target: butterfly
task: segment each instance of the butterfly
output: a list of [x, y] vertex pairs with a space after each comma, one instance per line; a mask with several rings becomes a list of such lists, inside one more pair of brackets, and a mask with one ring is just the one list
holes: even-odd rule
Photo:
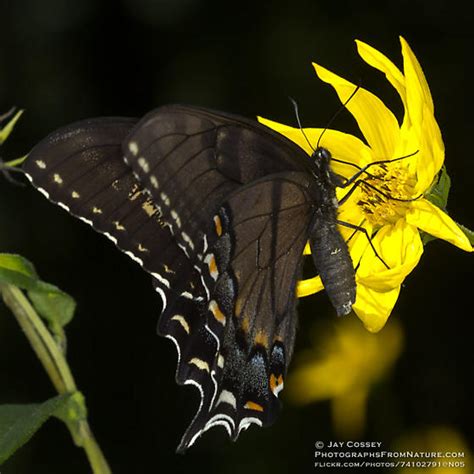
[[205, 430], [222, 425], [234, 441], [249, 425], [268, 426], [274, 422], [280, 409], [279, 394], [282, 390], [293, 351], [297, 321], [296, 304], [296, 284], [300, 276], [305, 244], [309, 240], [315, 265], [337, 314], [348, 314], [355, 300], [355, 275], [347, 246], [337, 228], [337, 202], [335, 188], [341, 185], [341, 178], [330, 169], [331, 155], [327, 149], [318, 147], [310, 158], [300, 147], [262, 124], [242, 117], [195, 107], [172, 105], [156, 109], [140, 120], [109, 117], [80, 121], [55, 131], [32, 149], [23, 166], [27, 178], [46, 197], [106, 236], [151, 275], [154, 287], [162, 299], [162, 310], [157, 331], [174, 342], [178, 353], [176, 380], [178, 384], [196, 386], [201, 396], [197, 413], [182, 438], [177, 452], [184, 452]]

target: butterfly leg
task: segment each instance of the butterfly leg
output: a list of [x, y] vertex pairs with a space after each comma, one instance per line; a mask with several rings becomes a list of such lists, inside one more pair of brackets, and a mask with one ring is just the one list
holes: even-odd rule
[[354, 231], [359, 231], [365, 234], [372, 249], [374, 253], [387, 269], [391, 269], [388, 265], [382, 258], [378, 253], [373, 244], [372, 239], [365, 228], [348, 222], [337, 220], [336, 222], [340, 225], [349, 228], [356, 230]]
[[[416, 150], [416, 151], [407, 155], [400, 157], [391, 159], [374, 161], [362, 167], [359, 167], [359, 171], [358, 171], [352, 176], [345, 181], [340, 187], [344, 188], [349, 186], [357, 181], [360, 176], [364, 173], [368, 174], [367, 171], [372, 166], [385, 164], [394, 162], [409, 158], [417, 154], [420, 150]], [[332, 160], [340, 163], [352, 165], [353, 164], [340, 160], [334, 159]], [[369, 176], [373, 177], [372, 175]]]

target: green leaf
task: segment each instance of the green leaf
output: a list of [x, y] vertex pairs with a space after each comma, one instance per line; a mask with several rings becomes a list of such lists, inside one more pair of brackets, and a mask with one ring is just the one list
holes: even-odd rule
[[28, 155], [24, 155], [24, 156], [10, 161], [6, 161], [2, 163], [5, 165], [11, 167], [16, 167], [21, 165], [26, 159]]
[[76, 306], [74, 299], [54, 285], [40, 281], [33, 264], [23, 257], [15, 254], [0, 253], [0, 282], [8, 283], [16, 286], [20, 288], [28, 290], [28, 295], [39, 314], [48, 321], [52, 330], [61, 334], [60, 328], [64, 327], [73, 317]]
[[457, 224], [468, 238], [471, 245], [474, 245], [474, 231], [473, 231], [462, 225], [458, 223]]
[[42, 425], [49, 418], [59, 410], [67, 403], [70, 396], [69, 394], [64, 394], [50, 399], [43, 403], [38, 404], [18, 405], [0, 405], [0, 464], [10, 457], [15, 451], [25, 444]]
[[23, 113], [23, 110], [19, 110], [9, 122], [1, 129], [0, 130], [0, 145], [2, 145], [8, 137], [12, 131], [15, 125]]
[[35, 308], [42, 317], [48, 321], [53, 332], [62, 332], [57, 330], [63, 327], [71, 321], [74, 315], [76, 304], [73, 298], [55, 286], [51, 284], [40, 281], [33, 288], [28, 290], [28, 295]]
[[446, 212], [446, 210], [450, 188], [451, 186], [451, 180], [446, 170], [446, 166], [443, 166], [438, 175], [438, 178], [435, 184], [433, 184], [429, 191], [425, 196], [429, 201], [441, 209]]
[[31, 289], [35, 287], [38, 279], [38, 276], [34, 267], [33, 264], [23, 257], [19, 255], [13, 254], [0, 253], [0, 282], [8, 283], [24, 289]]
[[420, 231], [421, 238], [423, 246], [426, 246], [426, 244], [432, 241], [437, 239], [437, 238], [425, 232]]
[[[425, 198], [432, 203], [442, 210], [447, 213], [447, 205], [451, 184], [451, 180], [448, 174], [445, 166], [443, 166], [438, 174], [436, 182], [431, 187], [429, 191], [425, 194]], [[423, 245], [425, 245], [429, 242], [437, 238], [425, 232], [422, 232], [421, 235]]]

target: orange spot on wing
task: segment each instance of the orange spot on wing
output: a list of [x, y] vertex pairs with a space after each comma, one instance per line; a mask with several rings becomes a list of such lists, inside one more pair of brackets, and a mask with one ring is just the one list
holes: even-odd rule
[[248, 334], [250, 325], [249, 320], [249, 318], [245, 317], [241, 320], [241, 329], [245, 332], [243, 333]]
[[208, 266], [209, 264], [209, 270], [211, 274], [213, 274], [217, 272], [217, 266], [216, 261], [214, 256], [212, 256], [209, 261]]
[[221, 310], [217, 303], [216, 303], [213, 299], [209, 305], [209, 308], [211, 311], [215, 319], [219, 322], [224, 325], [226, 321], [226, 318], [224, 314]]
[[268, 335], [265, 331], [261, 330], [259, 330], [255, 336], [254, 341], [255, 345], [260, 345], [266, 348], [268, 347]]
[[222, 235], [222, 225], [220, 217], [217, 214], [215, 217], [214, 215], [214, 220], [216, 232], [219, 237]]
[[238, 297], [235, 304], [235, 314], [238, 318], [240, 316], [242, 309], [243, 302], [241, 298], [239, 297]]
[[274, 392], [277, 387], [283, 384], [283, 379], [282, 375], [279, 375], [278, 378], [272, 373], [270, 376], [269, 382], [271, 391]]
[[271, 391], [273, 392], [276, 386], [277, 386], [275, 374], [274, 376], [273, 372], [270, 376], [269, 383]]
[[264, 410], [264, 408], [259, 404], [252, 401], [247, 401], [245, 405], [244, 404], [244, 408], [249, 409], [256, 411], [263, 412]]

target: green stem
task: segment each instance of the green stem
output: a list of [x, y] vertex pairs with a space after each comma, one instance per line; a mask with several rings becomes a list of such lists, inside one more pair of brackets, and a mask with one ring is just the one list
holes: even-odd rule
[[44, 339], [44, 335], [37, 331], [33, 322], [38, 316], [29, 302], [20, 289], [11, 285], [3, 284], [0, 286], [3, 296], [4, 302], [11, 310], [15, 316], [21, 328], [25, 334], [38, 358], [42, 364], [58, 393], [62, 394], [68, 392], [64, 379], [61, 375], [59, 368], [55, 362], [54, 351], [54, 346], [48, 345]]
[[[62, 352], [47, 329], [43, 322], [33, 307], [20, 289], [12, 285], [6, 284], [0, 284], [0, 289], [5, 303], [13, 313], [52, 382], [59, 394], [77, 392], [77, 388], [71, 372]], [[70, 421], [66, 423], [76, 444], [84, 448], [94, 474], [111, 474], [110, 469], [101, 450], [94, 437], [86, 419]]]
[[90, 464], [94, 473], [101, 474], [111, 474], [111, 471], [105, 458], [86, 420], [80, 422], [79, 430], [83, 441], [82, 447], [83, 447], [87, 455]]
[[75, 392], [77, 388], [74, 380], [66, 361], [53, 338], [29, 301], [18, 287], [11, 285], [3, 285], [2, 288], [5, 302], [10, 308], [16, 317], [18, 322], [28, 338], [33, 349], [37, 355], [51, 379], [58, 393]]

